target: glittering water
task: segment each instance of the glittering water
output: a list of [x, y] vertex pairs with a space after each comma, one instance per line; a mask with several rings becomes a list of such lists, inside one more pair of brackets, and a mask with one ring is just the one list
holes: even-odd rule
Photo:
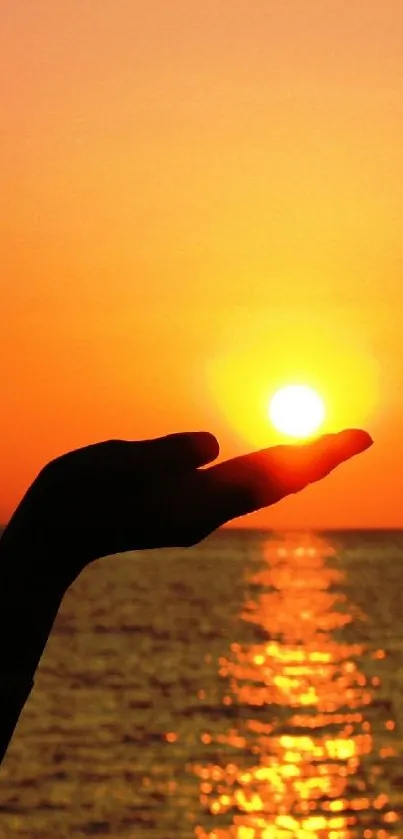
[[391, 839], [403, 836], [403, 533], [342, 533], [332, 535], [272, 534], [223, 531], [191, 550], [150, 552], [103, 559], [89, 567], [67, 593], [36, 677], [36, 683], [0, 771], [0, 838], [52, 839], [106, 836], [116, 839], [348, 839]]

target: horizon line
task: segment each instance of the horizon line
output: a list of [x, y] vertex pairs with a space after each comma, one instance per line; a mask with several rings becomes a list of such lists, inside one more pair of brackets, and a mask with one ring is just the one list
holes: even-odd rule
[[[364, 527], [360, 526], [330, 527], [311, 527], [291, 525], [286, 527], [277, 527], [249, 526], [233, 525], [229, 523], [216, 528], [210, 535], [216, 532], [226, 530], [235, 530], [245, 532], [249, 531], [266, 533], [295, 532], [327, 533], [340, 532], [403, 532], [403, 524], [400, 526], [376, 526]], [[0, 523], [0, 530], [5, 530], [8, 524]]]

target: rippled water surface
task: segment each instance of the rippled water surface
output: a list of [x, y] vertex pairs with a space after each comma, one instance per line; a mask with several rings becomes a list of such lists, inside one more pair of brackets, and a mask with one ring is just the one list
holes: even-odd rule
[[36, 683], [0, 771], [0, 839], [23, 836], [32, 839], [80, 839], [92, 836], [132, 839], [379, 839], [403, 838], [403, 535], [396, 533], [281, 534], [223, 531], [191, 550], [128, 554], [99, 561], [86, 570], [67, 593], [37, 674]]

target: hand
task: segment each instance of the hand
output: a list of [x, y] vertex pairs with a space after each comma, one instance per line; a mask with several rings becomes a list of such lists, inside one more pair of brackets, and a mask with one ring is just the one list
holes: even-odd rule
[[217, 459], [219, 448], [216, 437], [204, 432], [176, 434], [153, 440], [134, 442], [114, 440], [93, 445], [62, 455], [45, 466], [29, 489], [7, 527], [0, 544], [15, 543], [35, 555], [35, 574], [42, 565], [45, 572], [62, 580], [66, 588], [89, 562], [104, 556], [138, 549], [193, 545], [227, 521], [268, 506], [322, 478], [339, 464], [369, 447], [373, 442], [365, 431], [347, 430], [336, 434], [325, 435], [309, 443], [278, 446], [229, 460], [206, 469], [200, 468]]

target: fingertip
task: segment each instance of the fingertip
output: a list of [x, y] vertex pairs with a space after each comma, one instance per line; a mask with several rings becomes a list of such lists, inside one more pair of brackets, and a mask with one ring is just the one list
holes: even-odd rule
[[358, 428], [348, 428], [342, 430], [338, 432], [339, 436], [345, 436], [351, 439], [360, 440], [370, 445], [374, 442], [372, 437], [366, 430]]
[[314, 482], [324, 477], [334, 470], [337, 466], [363, 452], [373, 445], [372, 437], [365, 430], [352, 428], [343, 430], [334, 434], [324, 435], [316, 440], [314, 444], [316, 451], [312, 460], [313, 470], [314, 474], [310, 482]]
[[335, 441], [337, 446], [341, 447], [348, 457], [350, 457], [365, 451], [372, 446], [374, 442], [371, 436], [366, 430], [352, 428], [350, 429], [344, 429], [335, 435]]
[[194, 437], [195, 447], [200, 458], [200, 465], [206, 464], [213, 461], [218, 457], [220, 449], [218, 439], [210, 432], [204, 431], [194, 432]]

